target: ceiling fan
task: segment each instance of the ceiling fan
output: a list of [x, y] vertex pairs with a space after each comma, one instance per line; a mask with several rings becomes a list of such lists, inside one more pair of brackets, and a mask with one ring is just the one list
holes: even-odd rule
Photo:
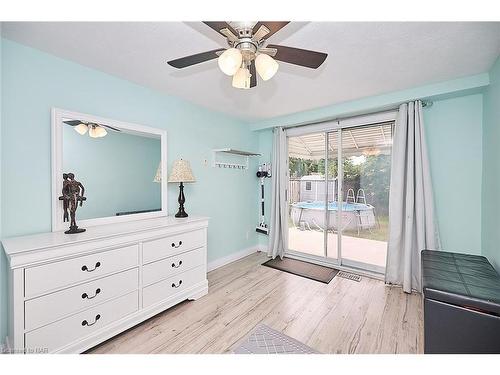
[[257, 73], [265, 82], [273, 77], [279, 68], [276, 60], [309, 68], [316, 69], [326, 60], [328, 54], [319, 52], [291, 47], [270, 44], [266, 45], [267, 39], [287, 25], [290, 21], [229, 22], [217, 21], [212, 22], [202, 21], [208, 26], [226, 38], [229, 48], [220, 48], [168, 61], [169, 65], [180, 69], [214, 59], [218, 57], [218, 64], [223, 73], [233, 77], [232, 82], [233, 87], [245, 89], [257, 86]]
[[88, 132], [90, 137], [95, 138], [100, 138], [106, 136], [107, 132], [105, 128], [118, 132], [122, 131], [116, 128], [106, 125], [94, 123], [77, 120], [67, 120], [62, 122], [74, 127], [75, 131], [82, 135]]

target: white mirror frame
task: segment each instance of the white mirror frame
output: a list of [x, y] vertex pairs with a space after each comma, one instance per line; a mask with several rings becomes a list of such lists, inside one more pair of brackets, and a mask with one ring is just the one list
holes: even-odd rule
[[63, 222], [63, 207], [62, 202], [58, 198], [61, 194], [63, 181], [62, 177], [63, 171], [63, 137], [62, 118], [74, 118], [79, 120], [106, 124], [116, 128], [125, 130], [130, 134], [136, 133], [144, 136], [148, 134], [160, 137], [161, 145], [161, 169], [162, 173], [161, 188], [161, 210], [159, 211], [127, 215], [78, 220], [78, 210], [77, 213], [77, 224], [83, 228], [100, 225], [148, 219], [167, 216], [167, 132], [164, 130], [146, 126], [114, 120], [57, 108], [52, 108], [52, 118], [51, 122], [52, 136], [52, 148], [51, 152], [52, 174], [51, 204], [52, 206], [52, 231], [54, 232], [69, 229], [69, 224]]

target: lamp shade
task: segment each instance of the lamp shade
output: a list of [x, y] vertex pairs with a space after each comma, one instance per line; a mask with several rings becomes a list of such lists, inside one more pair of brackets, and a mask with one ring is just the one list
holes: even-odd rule
[[80, 123], [80, 124], [74, 127], [75, 131], [79, 133], [80, 135], [84, 135], [88, 130], [88, 126], [86, 124], [82, 123]]
[[268, 55], [264, 54], [259, 54], [256, 59], [255, 62], [256, 69], [261, 78], [266, 81], [273, 77], [277, 71], [279, 66], [277, 62], [273, 58]]
[[103, 127], [97, 125], [93, 125], [89, 127], [89, 136], [93, 138], [100, 138], [106, 136], [107, 132]]
[[233, 48], [228, 48], [224, 53], [219, 56], [218, 60], [218, 64], [223, 73], [230, 76], [234, 75], [238, 69], [241, 65], [242, 61], [242, 55], [239, 49]]
[[99, 138], [99, 133], [98, 135], [97, 127], [95, 126], [90, 126], [89, 129], [89, 136], [93, 138]]
[[96, 129], [98, 137], [103, 137], [107, 135], [107, 131], [102, 127], [100, 126]]
[[240, 67], [234, 76], [233, 75], [232, 86], [236, 88], [247, 89], [251, 88], [250, 87], [250, 79], [251, 75], [249, 71], [249, 69], [245, 68], [241, 68]]
[[173, 183], [177, 183], [184, 182], [182, 183], [192, 182], [196, 181], [193, 175], [189, 161], [188, 161], [182, 159], [174, 161], [172, 169], [169, 177], [168, 182]]

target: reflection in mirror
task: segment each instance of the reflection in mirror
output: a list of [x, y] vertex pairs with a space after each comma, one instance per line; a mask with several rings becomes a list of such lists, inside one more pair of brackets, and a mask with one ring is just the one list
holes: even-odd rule
[[63, 144], [62, 150], [63, 168], [64, 173], [74, 172], [76, 178], [84, 184], [87, 200], [83, 206], [78, 208], [78, 220], [91, 219], [157, 211], [161, 211], [161, 181], [157, 176], [161, 158], [161, 143], [160, 136], [127, 131], [103, 124], [84, 122], [77, 119], [63, 118], [62, 124], [63, 130], [62, 134]]

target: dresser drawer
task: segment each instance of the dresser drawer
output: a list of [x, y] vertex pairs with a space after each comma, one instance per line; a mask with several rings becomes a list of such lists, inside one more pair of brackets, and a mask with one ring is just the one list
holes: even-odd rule
[[205, 260], [205, 248], [203, 247], [161, 260], [143, 266], [143, 285], [148, 285], [162, 280], [204, 264]]
[[138, 310], [138, 292], [136, 291], [94, 307], [74, 315], [25, 334], [26, 349], [46, 349], [50, 352], [60, 349], [73, 342], [81, 339], [101, 329], [107, 325], [113, 323]]
[[143, 289], [143, 308], [145, 308], [159, 303], [173, 295], [189, 288], [205, 280], [206, 278], [206, 270], [204, 266], [201, 266], [177, 275], [163, 281], [151, 285]]
[[143, 243], [143, 264], [166, 258], [176, 254], [204, 246], [206, 242], [205, 230], [196, 230], [159, 239]]
[[130, 270], [102, 278], [27, 301], [25, 303], [25, 329], [29, 331], [60, 319], [66, 316], [101, 303], [105, 301], [128, 293], [137, 290], [139, 285], [138, 268]]
[[126, 247], [102, 252], [49, 264], [25, 269], [25, 297], [31, 297], [79, 282], [90, 280], [107, 274], [120, 271], [138, 265], [138, 244]]

